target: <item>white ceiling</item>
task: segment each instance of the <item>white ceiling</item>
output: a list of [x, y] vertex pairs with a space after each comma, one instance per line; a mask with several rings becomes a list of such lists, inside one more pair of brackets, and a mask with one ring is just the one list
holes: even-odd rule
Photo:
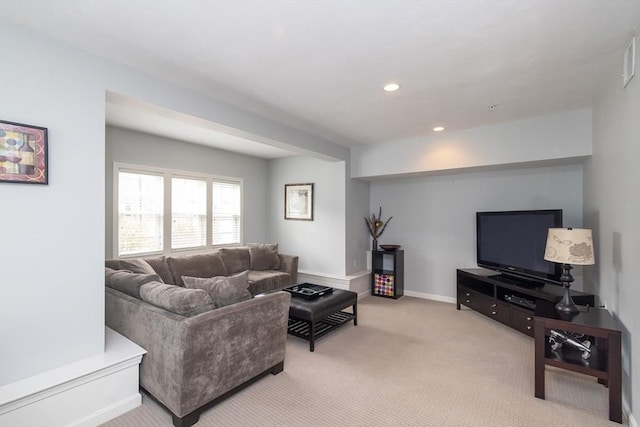
[[[66, 0], [29, 1], [0, 0], [0, 16], [74, 45], [204, 93], [240, 107], [347, 146], [395, 141], [430, 134], [434, 125], [442, 125], [452, 131], [589, 106], [600, 83], [620, 60], [623, 51], [640, 24], [640, 0], [355, 0], [289, 1], [275, 0], [249, 1], [203, 0], [160, 1], [148, 0], [108, 1]], [[387, 93], [380, 89], [388, 81], [396, 81], [402, 86], [399, 92]], [[213, 140], [223, 138], [215, 127], [201, 124], [193, 132], [215, 131]], [[109, 121], [131, 128], [114, 108]], [[258, 155], [276, 157], [287, 153], [271, 152]], [[231, 147], [243, 145], [237, 140], [230, 140]]]

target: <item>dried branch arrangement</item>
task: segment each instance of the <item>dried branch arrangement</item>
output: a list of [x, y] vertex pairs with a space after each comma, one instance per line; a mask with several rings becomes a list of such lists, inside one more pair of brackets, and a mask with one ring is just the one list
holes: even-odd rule
[[369, 218], [365, 217], [365, 222], [369, 231], [369, 232], [374, 240], [377, 240], [378, 237], [382, 235], [386, 227], [393, 217], [390, 217], [386, 222], [382, 220], [382, 210], [380, 206], [379, 211], [377, 218], [374, 212]]

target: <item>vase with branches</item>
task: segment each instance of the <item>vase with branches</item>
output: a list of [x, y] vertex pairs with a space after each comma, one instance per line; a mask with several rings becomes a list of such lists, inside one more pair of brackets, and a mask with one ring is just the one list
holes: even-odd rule
[[382, 209], [380, 206], [377, 218], [374, 212], [370, 217], [364, 217], [369, 233], [372, 237], [372, 250], [378, 250], [377, 240], [382, 234], [393, 217], [391, 216], [388, 220], [384, 221], [382, 219]]

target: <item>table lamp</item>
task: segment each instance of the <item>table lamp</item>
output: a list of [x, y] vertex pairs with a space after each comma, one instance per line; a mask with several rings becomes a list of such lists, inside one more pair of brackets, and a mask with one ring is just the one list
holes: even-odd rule
[[589, 229], [565, 228], [549, 228], [544, 258], [545, 260], [562, 264], [562, 271], [560, 279], [564, 288], [564, 295], [561, 301], [556, 304], [556, 310], [561, 313], [568, 314], [575, 314], [580, 311], [572, 299], [569, 291], [571, 284], [574, 280], [571, 274], [572, 265], [591, 265], [595, 264], [593, 248], [592, 231]]

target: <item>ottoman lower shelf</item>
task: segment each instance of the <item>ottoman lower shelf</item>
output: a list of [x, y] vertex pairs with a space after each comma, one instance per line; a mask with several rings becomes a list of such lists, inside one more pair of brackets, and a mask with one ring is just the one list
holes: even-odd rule
[[[325, 335], [343, 325], [355, 319], [355, 315], [347, 312], [340, 311], [332, 314], [328, 317], [316, 323], [313, 333], [313, 338], [316, 339]], [[293, 318], [289, 318], [288, 325], [288, 333], [311, 342], [312, 334], [312, 322]]]

